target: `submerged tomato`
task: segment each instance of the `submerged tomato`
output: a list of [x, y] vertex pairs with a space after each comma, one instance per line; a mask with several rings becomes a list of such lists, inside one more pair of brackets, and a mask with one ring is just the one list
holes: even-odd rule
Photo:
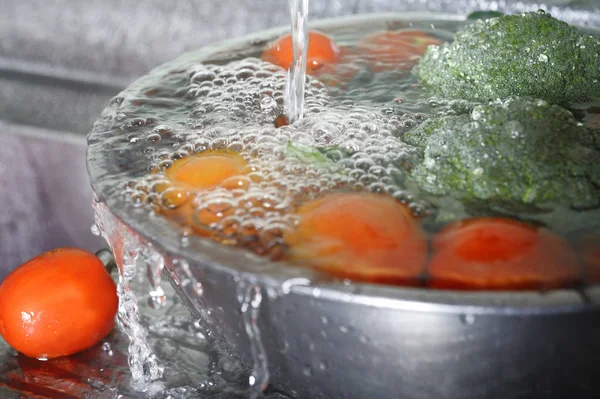
[[411, 284], [416, 284], [422, 274], [427, 254], [427, 241], [418, 221], [406, 207], [389, 197], [368, 193], [338, 193], [329, 195], [301, 206], [296, 213], [300, 218], [296, 230], [285, 238], [289, 247], [288, 258], [308, 265], [339, 277], [375, 282]]
[[216, 222], [223, 216], [221, 210], [213, 208], [213, 212], [205, 211], [196, 213], [191, 201], [192, 195], [188, 194], [198, 190], [212, 189], [218, 186], [228, 189], [243, 188], [248, 185], [248, 179], [245, 175], [247, 163], [240, 155], [231, 152], [219, 151], [208, 151], [176, 160], [165, 172], [170, 184], [160, 189], [162, 203], [168, 207], [160, 212], [177, 223], [186, 226], [190, 226], [196, 234], [207, 235], [211, 232], [204, 227]]
[[363, 63], [359, 60], [357, 50], [351, 47], [341, 46], [339, 50], [338, 56], [335, 63], [332, 63], [324, 65], [312, 74], [318, 78], [318, 80], [327, 86], [337, 86], [343, 88], [354, 78], [356, 77], [363, 68]]
[[241, 173], [246, 164], [245, 160], [240, 156], [232, 152], [218, 151], [208, 151], [176, 160], [171, 167], [166, 170], [166, 176], [173, 182], [195, 189], [201, 189], [212, 188], [218, 185], [226, 179]]
[[455, 222], [449, 225], [433, 238], [433, 255], [428, 266], [431, 287], [439, 288], [497, 290], [555, 288], [573, 283], [579, 279], [579, 268], [575, 254], [564, 240], [550, 231], [521, 222], [504, 218], [488, 217]]
[[[339, 54], [339, 50], [337, 46], [330, 37], [324, 34], [316, 31], [309, 31], [309, 40], [307, 52], [307, 73], [311, 74], [322, 66], [335, 63]], [[281, 37], [269, 46], [262, 54], [262, 59], [286, 69], [290, 69], [293, 63], [294, 57], [292, 39], [291, 35], [288, 34]]]
[[372, 70], [376, 72], [380, 72], [390, 70], [407, 70], [413, 67], [417, 61], [425, 52], [429, 45], [439, 45], [442, 43], [437, 39], [422, 31], [416, 30], [398, 30], [396, 31], [390, 31], [378, 32], [368, 36], [359, 42], [358, 47], [369, 62]]
[[0, 333], [9, 345], [20, 352], [31, 357], [53, 358], [72, 354], [91, 347], [102, 339], [112, 330], [118, 303], [115, 284], [101, 262], [94, 254], [80, 249], [63, 248], [51, 251], [34, 258], [19, 267], [7, 276], [0, 287]]

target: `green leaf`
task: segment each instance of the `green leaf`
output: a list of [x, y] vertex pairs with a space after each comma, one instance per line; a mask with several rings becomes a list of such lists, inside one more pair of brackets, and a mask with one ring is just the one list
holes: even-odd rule
[[320, 149], [310, 146], [297, 143], [292, 143], [291, 141], [287, 143], [285, 151], [286, 156], [290, 158], [295, 158], [304, 163], [306, 163], [320, 167], [333, 167], [336, 163], [325, 154], [332, 148], [324, 149]]

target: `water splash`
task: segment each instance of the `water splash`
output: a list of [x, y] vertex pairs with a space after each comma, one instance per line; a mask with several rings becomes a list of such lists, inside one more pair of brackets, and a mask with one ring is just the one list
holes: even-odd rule
[[149, 306], [153, 309], [161, 309], [166, 303], [166, 296], [164, 291], [161, 286], [161, 281], [162, 273], [165, 264], [163, 256], [159, 253], [153, 250], [151, 246], [145, 248], [146, 250], [142, 252], [146, 266], [147, 275], [150, 286], [148, 301]]
[[200, 317], [201, 318], [196, 321], [202, 325], [206, 332], [209, 332], [208, 323], [210, 313], [210, 309], [203, 303], [202, 298], [204, 292], [204, 288], [201, 281], [198, 281], [192, 272], [188, 260], [173, 258], [168, 261], [165, 265], [173, 278], [173, 281], [176, 286], [180, 287], [191, 302], [194, 309], [199, 313]]
[[291, 30], [294, 58], [292, 67], [288, 72], [285, 89], [284, 106], [289, 123], [293, 123], [302, 117], [304, 112], [304, 101], [306, 74], [307, 54], [309, 37], [308, 32], [308, 10], [309, 0], [290, 0]]
[[147, 391], [150, 387], [150, 383], [161, 378], [164, 372], [164, 368], [150, 347], [147, 341], [147, 333], [140, 323], [138, 306], [135, 294], [131, 288], [131, 281], [135, 277], [137, 269], [137, 262], [140, 254], [138, 250], [139, 246], [135, 239], [135, 235], [130, 233], [125, 225], [119, 222], [109, 211], [105, 204], [96, 200], [92, 203], [95, 211], [95, 221], [103, 238], [107, 241], [113, 252], [119, 271], [119, 278], [117, 289], [119, 300], [119, 306], [117, 316], [119, 326], [130, 339], [128, 361], [132, 376], [133, 385], [140, 391]]
[[268, 359], [262, 342], [260, 329], [258, 325], [258, 319], [263, 298], [261, 289], [258, 285], [252, 284], [248, 285], [240, 284], [241, 296], [237, 299], [241, 299], [241, 310], [243, 317], [246, 332], [249, 339], [253, 362], [252, 372], [249, 378], [250, 394], [250, 398], [256, 398], [267, 388], [269, 381]]

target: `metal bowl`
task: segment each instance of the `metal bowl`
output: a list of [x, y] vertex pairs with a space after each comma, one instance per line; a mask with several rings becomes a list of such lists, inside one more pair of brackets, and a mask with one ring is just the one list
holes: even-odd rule
[[[363, 284], [350, 285], [321, 282], [318, 274], [291, 267], [283, 267], [243, 251], [226, 247], [195, 237], [183, 246], [179, 233], [160, 217], [147, 217], [147, 211], [136, 208], [119, 196], [111, 195], [105, 180], [118, 170], [115, 152], [99, 152], [102, 136], [113, 127], [101, 118], [89, 136], [88, 170], [99, 201], [106, 204], [111, 213], [138, 235], [138, 240], [165, 254], [167, 274], [193, 313], [209, 328], [211, 336], [249, 367], [268, 367], [271, 383], [298, 398], [458, 398], [591, 397], [600, 392], [600, 369], [596, 366], [600, 355], [600, 297], [598, 289], [556, 291], [548, 293], [524, 292], [482, 292], [474, 293], [413, 289]], [[180, 62], [205, 60], [215, 52], [231, 51], [282, 32], [274, 30], [213, 46], [186, 55], [162, 68], [172, 67]], [[201, 285], [203, 290], [189, 289], [184, 280], [190, 277]], [[144, 76], [127, 90], [145, 86]], [[331, 26], [332, 21], [324, 21], [312, 27]], [[421, 18], [416, 13], [402, 19]]]

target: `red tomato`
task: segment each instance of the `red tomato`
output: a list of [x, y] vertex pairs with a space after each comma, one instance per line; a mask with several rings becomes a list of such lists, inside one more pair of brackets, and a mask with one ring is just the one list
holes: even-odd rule
[[300, 220], [295, 231], [286, 237], [286, 242], [289, 246], [288, 258], [340, 277], [375, 282], [409, 284], [417, 284], [422, 273], [427, 255], [427, 241], [418, 221], [406, 207], [390, 197], [369, 193], [338, 193], [329, 195], [301, 206], [297, 212]]
[[359, 58], [358, 52], [353, 48], [341, 46], [339, 50], [338, 56], [335, 63], [326, 64], [311, 74], [315, 76], [326, 86], [336, 86], [343, 87], [355, 77], [363, 68], [363, 64]]
[[115, 284], [98, 258], [93, 254], [83, 250], [71, 248], [64, 248], [51, 251], [34, 258], [19, 267], [7, 276], [0, 287], [0, 333], [9, 345], [20, 352], [31, 357], [53, 358], [72, 354], [93, 346], [108, 334], [114, 326], [114, 317], [117, 311], [118, 303]]
[[187, 193], [205, 189], [211, 189], [218, 186], [229, 189], [244, 188], [249, 184], [245, 176], [247, 163], [241, 156], [233, 152], [217, 151], [206, 151], [174, 161], [172, 166], [167, 169], [165, 173], [171, 184], [158, 188], [161, 193], [163, 204], [168, 205], [172, 209], [163, 209], [159, 212], [181, 225], [190, 226], [195, 233], [202, 235], [212, 235], [210, 231], [198, 224], [206, 226], [219, 221], [222, 216], [207, 211], [203, 212], [197, 212], [190, 200], [192, 196]]
[[467, 220], [452, 223], [436, 235], [433, 240], [433, 256], [428, 264], [431, 286], [437, 288], [492, 290], [530, 289], [555, 288], [573, 283], [579, 279], [579, 267], [575, 254], [564, 240], [548, 230], [517, 221], [498, 217], [487, 217]]
[[364, 53], [364, 57], [368, 60], [372, 70], [376, 72], [380, 72], [390, 70], [407, 70], [413, 67], [426, 50], [429, 45], [439, 45], [442, 43], [437, 39], [422, 31], [416, 30], [399, 30], [395, 31], [390, 31], [378, 32], [368, 36], [359, 42], [358, 49]]
[[[316, 31], [309, 31], [309, 40], [307, 54], [307, 73], [311, 74], [322, 66], [335, 63], [339, 54], [339, 50], [333, 40], [326, 35]], [[281, 37], [269, 46], [262, 54], [262, 59], [286, 69], [290, 69], [293, 63], [293, 47], [291, 34], [288, 34]]]
[[208, 151], [179, 159], [173, 162], [173, 165], [166, 170], [166, 176], [172, 181], [196, 189], [212, 188], [218, 185], [226, 179], [241, 173], [246, 164], [245, 160], [240, 156], [232, 152], [218, 151]]
[[283, 114], [281, 114], [276, 118], [274, 123], [276, 128], [277, 128], [289, 125], [289, 122], [287, 116]]

